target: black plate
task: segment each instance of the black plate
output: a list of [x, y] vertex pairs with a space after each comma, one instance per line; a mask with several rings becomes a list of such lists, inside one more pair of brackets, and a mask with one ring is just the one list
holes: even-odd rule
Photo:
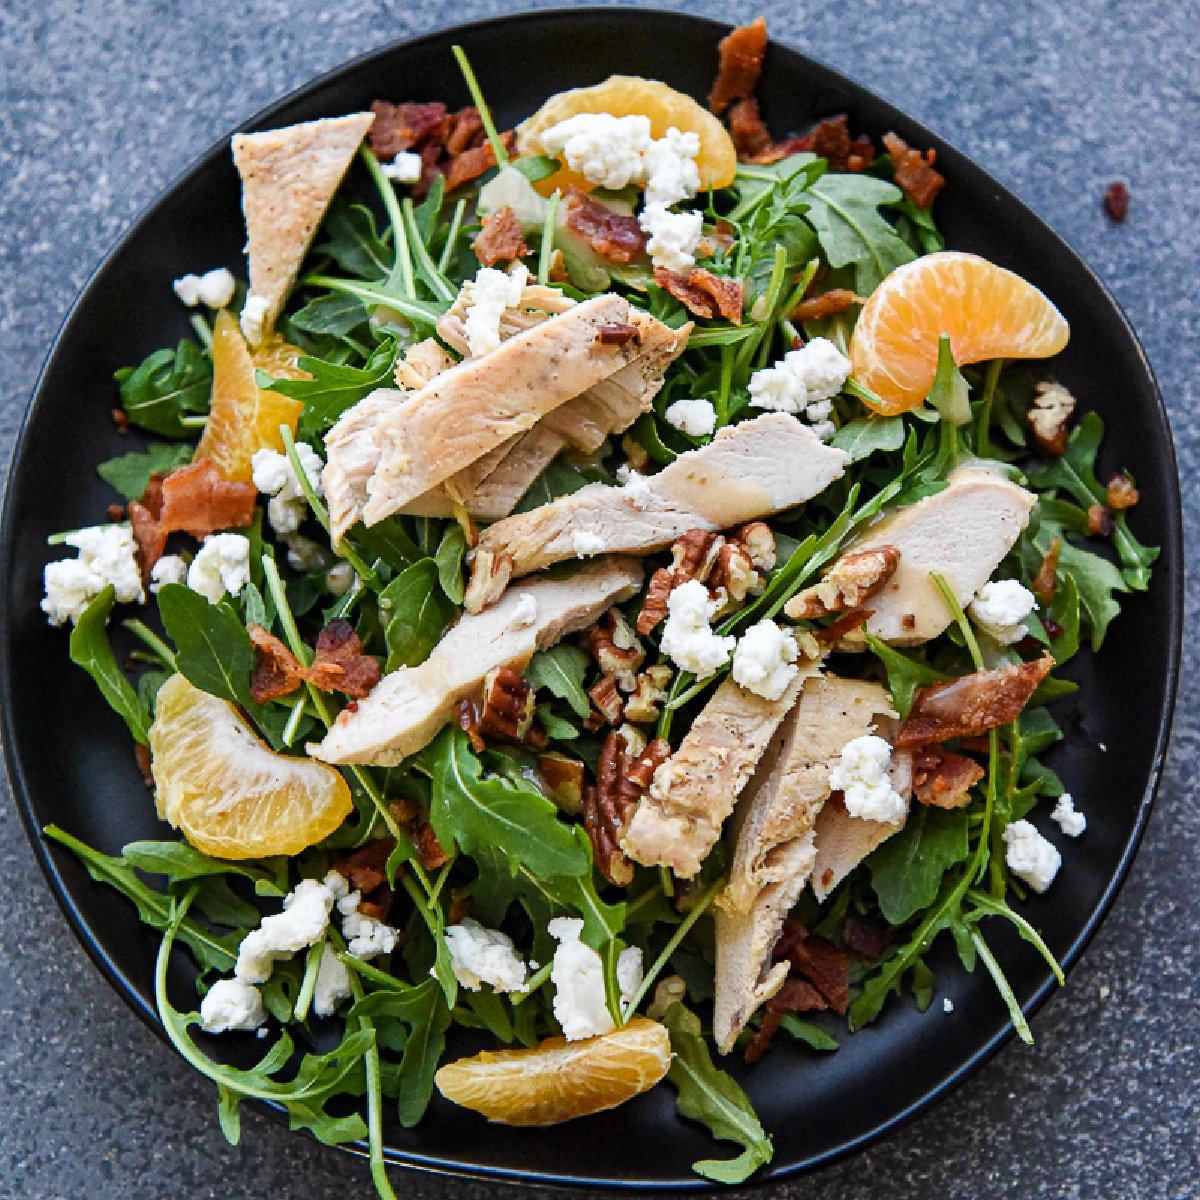
[[[92, 472], [96, 463], [132, 447], [113, 430], [114, 371], [189, 333], [185, 314], [169, 289], [174, 277], [220, 264], [244, 272], [238, 180], [224, 139], [153, 204], [94, 274], [62, 328], [36, 389], [17, 448], [3, 518], [4, 609], [0, 617], [0, 662], [5, 744], [12, 787], [46, 877], [84, 947], [126, 1001], [160, 1035], [151, 993], [157, 939], [120, 895], [91, 881], [72, 855], [43, 840], [40, 829], [52, 821], [99, 849], [115, 854], [128, 840], [165, 836], [134, 762], [129, 735], [84, 673], [68, 662], [66, 631], [50, 629], [39, 610], [43, 565], [62, 554], [44, 544], [48, 534], [101, 521], [113, 495]], [[1084, 701], [1057, 705], [1068, 738], [1047, 757], [1091, 818], [1086, 837], [1066, 844], [1060, 881], [1024, 908], [1064, 965], [1075, 962], [1113, 901], [1140, 840], [1159, 778], [1175, 693], [1182, 620], [1182, 530], [1176, 466], [1167, 418], [1147, 360], [1115, 302], [1079, 257], [1002, 185], [930, 132], [847, 78], [781, 45], [771, 47], [759, 94], [765, 118], [779, 137], [833, 113], [848, 112], [852, 130], [878, 138], [891, 129], [919, 147], [934, 147], [949, 184], [936, 205], [949, 247], [975, 252], [1024, 276], [1051, 297], [1072, 325], [1071, 345], [1052, 363], [1056, 376], [1109, 423], [1100, 466], [1132, 470], [1143, 498], [1131, 517], [1138, 535], [1164, 548], [1148, 593], [1128, 597], [1101, 655], [1082, 654], [1070, 665]], [[360, 110], [377, 97], [470, 103], [449, 49], [463, 43], [501, 128], [510, 127], [558, 90], [597, 82], [615, 72], [658, 78], [702, 99], [715, 76], [716, 44], [727, 28], [709, 20], [675, 14], [605, 9], [522, 15], [431, 35], [360, 59], [303, 88], [247, 123], [247, 131]], [[889, 1002], [881, 1020], [827, 1056], [780, 1044], [751, 1071], [731, 1063], [776, 1144], [773, 1177], [813, 1167], [892, 1129], [970, 1075], [1012, 1035], [1007, 1015], [986, 972], [964, 975], [944, 938], [932, 956], [941, 995], [953, 998], [955, 1014], [919, 1013], [910, 999]], [[418, 1129], [384, 1126], [389, 1160], [436, 1170], [578, 1184], [697, 1187], [690, 1162], [730, 1149], [674, 1114], [674, 1091], [665, 1085], [614, 1111], [545, 1132], [500, 1128], [437, 1097]], [[1027, 1013], [1037, 1008], [1054, 985], [1040, 957], [994, 921], [987, 933]], [[183, 955], [172, 976], [181, 1006], [192, 996]]]

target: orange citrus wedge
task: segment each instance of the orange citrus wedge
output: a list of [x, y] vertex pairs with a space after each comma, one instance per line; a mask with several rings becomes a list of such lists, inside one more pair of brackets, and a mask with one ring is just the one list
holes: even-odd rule
[[924, 256], [893, 271], [871, 295], [856, 323], [850, 346], [853, 379], [879, 397], [880, 403], [869, 406], [887, 416], [917, 408], [927, 397], [936, 375], [939, 336], [948, 334], [956, 365], [1001, 358], [1044, 358], [1057, 353], [1068, 343], [1069, 326], [1059, 311], [1043, 293], [1017, 275], [970, 253], [944, 252]]
[[611, 1108], [654, 1086], [666, 1073], [671, 1063], [670, 1037], [662, 1024], [638, 1017], [622, 1029], [581, 1041], [569, 1042], [561, 1037], [546, 1038], [537, 1048], [486, 1052], [441, 1067], [434, 1078], [441, 1093], [453, 1102], [483, 1114], [491, 1121], [513, 1125], [550, 1125]]
[[196, 688], [181, 674], [174, 674], [160, 687], [156, 702], [156, 716], [149, 732], [158, 815], [180, 830], [194, 847], [217, 858], [237, 859], [296, 854], [333, 833], [354, 808], [349, 787], [338, 771], [314, 760], [276, 754], [261, 741], [233, 705]]
[[[216, 316], [213, 333], [213, 390], [209, 419], [192, 460], [210, 459], [226, 481], [252, 481], [252, 456], [258, 449], [268, 448], [283, 452], [284, 447], [279, 430], [280, 425], [287, 424], [293, 433], [304, 403], [260, 388], [255, 381], [256, 366], [235, 319], [226, 309]], [[285, 361], [281, 343], [268, 345], [262, 359], [262, 368], [280, 376], [286, 372], [278, 369]]]
[[[672, 126], [683, 132], [694, 132], [699, 136], [700, 152], [696, 161], [703, 188], [722, 188], [731, 185], [737, 168], [736, 151], [729, 134], [718, 118], [692, 98], [659, 81], [624, 75], [614, 75], [598, 85], [565, 91], [550, 97], [541, 108], [517, 128], [519, 154], [541, 154], [540, 133], [574, 116], [583, 113], [605, 113], [618, 117], [639, 114], [650, 117], [652, 137], [660, 140]], [[594, 185], [565, 168], [534, 186], [548, 197], [556, 187], [566, 190], [568, 183], [590, 192]]]

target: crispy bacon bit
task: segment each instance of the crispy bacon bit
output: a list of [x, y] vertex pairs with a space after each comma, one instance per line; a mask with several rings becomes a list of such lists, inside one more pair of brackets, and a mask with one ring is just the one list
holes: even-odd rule
[[472, 913], [473, 897], [465, 895], [461, 896], [457, 895], [452, 897], [447, 920], [448, 925], [459, 924]]
[[325, 691], [338, 691], [360, 697], [367, 695], [381, 677], [378, 660], [363, 653], [362, 644], [349, 622], [334, 621], [324, 628], [318, 638], [314, 661], [311, 667], [302, 667], [289, 649], [277, 638], [255, 623], [247, 627], [257, 653], [257, 664], [251, 683], [251, 697], [261, 704], [292, 692], [306, 681]]
[[851, 140], [848, 128], [848, 119], [845, 113], [841, 115], [822, 121], [813, 132], [812, 151], [827, 160], [830, 170], [836, 172], [844, 172], [848, 170], [851, 151]]
[[597, 330], [596, 340], [602, 345], [625, 345], [632, 341], [636, 343], [640, 341], [640, 335], [637, 327], [626, 323], [613, 323], [600, 326]]
[[645, 251], [646, 238], [635, 217], [624, 215], [609, 208], [575, 186], [569, 185], [565, 202], [566, 224], [569, 229], [587, 239], [592, 250], [602, 258], [614, 263], [628, 263]]
[[754, 96], [768, 42], [765, 18], [760, 16], [749, 25], [736, 28], [718, 43], [719, 61], [718, 74], [708, 98], [708, 106], [713, 113], [720, 115], [733, 101]]
[[1094, 536], [1111, 537], [1114, 529], [1113, 515], [1111, 511], [1106, 505], [1097, 504], [1089, 507], [1088, 512], [1088, 533]]
[[107, 514], [111, 522], [120, 522], [125, 520], [126, 514], [125, 509], [122, 505], [112, 504], [107, 507]]
[[712, 231], [703, 235], [698, 239], [695, 253], [697, 258], [715, 257], [718, 252], [728, 253], [736, 244], [736, 238], [732, 226], [723, 220], [718, 219]]
[[135, 539], [138, 543], [143, 582], [148, 584], [153, 566], [162, 555], [168, 534], [183, 531], [200, 538], [219, 530], [248, 526], [252, 522], [257, 492], [253, 484], [226, 481], [211, 461], [205, 459], [171, 471], [167, 476], [152, 475], [140, 504], [132, 501], [128, 509]]
[[849, 958], [844, 952], [823, 939], [809, 936], [793, 947], [788, 955], [794, 973], [811, 983], [839, 1015], [844, 1015], [849, 1003]]
[[913, 762], [913, 790], [918, 800], [926, 805], [949, 809], [965, 806], [970, 803], [969, 789], [984, 776], [984, 769], [972, 759], [947, 751], [935, 744], [916, 751]]
[[1046, 655], [1036, 661], [970, 674], [948, 682], [922, 687], [917, 690], [911, 710], [894, 743], [897, 748], [913, 748], [958, 737], [974, 737], [1010, 722], [1017, 717], [1054, 664], [1053, 656]]
[[[386, 837], [370, 841], [348, 854], [334, 859], [330, 864], [330, 869], [335, 871], [348, 881], [352, 889], [358, 891], [365, 896], [373, 892], [387, 881], [386, 864], [397, 843], [392, 837]], [[410, 820], [415, 819], [416, 809]]]
[[483, 228], [471, 244], [480, 263], [487, 267], [493, 267], [497, 261], [513, 261], [527, 255], [530, 251], [524, 242], [522, 228], [512, 208], [506, 205], [497, 210], [495, 214], [483, 217]]
[[874, 610], [861, 608], [846, 612], [828, 625], [813, 631], [813, 635], [820, 645], [834, 646], [867, 622], [873, 614]]
[[790, 320], [804, 322], [843, 312], [853, 304], [860, 303], [858, 296], [851, 290], [836, 288], [821, 294], [804, 299], [790, 313]]
[[895, 183], [922, 208], [928, 208], [946, 183], [945, 178], [932, 167], [936, 157], [936, 151], [932, 149], [924, 152], [910, 147], [896, 134], [889, 132], [883, 136], [884, 145], [892, 157], [895, 170]]
[[1032, 581], [1032, 589], [1043, 605], [1049, 605], [1053, 599], [1056, 589], [1058, 560], [1062, 549], [1062, 539], [1055, 537], [1046, 553], [1036, 575]]
[[739, 161], [765, 165], [786, 157], [786, 151], [774, 142], [761, 117], [757, 101], [752, 97], [747, 97], [733, 106], [729, 113], [730, 134], [736, 150]]
[[1060, 456], [1066, 451], [1069, 420], [1076, 406], [1075, 398], [1061, 385], [1041, 382], [1036, 385], [1033, 405], [1027, 417], [1037, 443], [1042, 450], [1055, 456]]
[[763, 1013], [760, 1026], [744, 1050], [744, 1061], [748, 1064], [756, 1063], [765, 1051], [781, 1024], [783, 1012], [768, 1007]]
[[655, 267], [654, 272], [655, 283], [680, 300], [696, 316], [711, 318], [719, 315], [736, 324], [741, 324], [743, 301], [743, 285], [741, 281], [719, 277], [703, 268], [693, 268], [686, 276], [663, 267]]
[[475, 106], [468, 106], [458, 111], [451, 119], [451, 130], [445, 144], [447, 154], [450, 158], [454, 158], [482, 144], [486, 135], [481, 117]]
[[135, 743], [134, 747], [137, 764], [147, 786], [152, 788], [156, 787], [152, 771], [152, 758], [150, 749], [140, 743]]
[[[450, 191], [475, 178], [496, 165], [496, 158], [490, 143], [486, 142], [479, 146], [468, 149], [449, 160], [445, 173], [446, 190]], [[501, 140], [505, 150], [511, 155], [515, 152], [515, 135], [511, 130], [501, 134]]]
[[247, 630], [256, 651], [256, 666], [251, 682], [251, 697], [260, 704], [278, 698], [295, 690], [300, 686], [304, 678], [303, 669], [284, 643], [259, 625], [251, 623]]
[[418, 859], [426, 870], [437, 870], [448, 861], [449, 856], [439, 842], [432, 826], [427, 820], [421, 820], [416, 829], [415, 843]]
[[1115, 474], [1107, 483], [1106, 496], [1108, 507], [1114, 511], [1120, 511], [1131, 507], [1137, 504], [1140, 498], [1138, 490], [1127, 476], [1123, 474]]
[[406, 798], [398, 797], [388, 802], [388, 808], [399, 824], [406, 825], [415, 821], [420, 813], [420, 808], [415, 802]]
[[871, 962], [878, 958], [890, 943], [894, 935], [894, 929], [880, 918], [861, 917], [851, 913], [847, 917], [844, 923], [841, 935], [842, 948], [863, 961]]
[[123, 435], [127, 434], [130, 422], [128, 416], [124, 410], [119, 408], [114, 408], [111, 412], [112, 419], [116, 427], [119, 434]]
[[376, 117], [369, 134], [370, 149], [381, 162], [391, 162], [397, 154], [421, 148], [418, 144], [432, 143], [441, 148], [450, 130], [450, 119], [443, 103], [404, 103], [393, 105], [385, 101], [375, 101], [370, 107]]
[[1128, 211], [1130, 196], [1127, 186], [1119, 180], [1111, 183], [1104, 193], [1103, 205], [1106, 213], [1113, 222], [1119, 223], [1124, 221]]

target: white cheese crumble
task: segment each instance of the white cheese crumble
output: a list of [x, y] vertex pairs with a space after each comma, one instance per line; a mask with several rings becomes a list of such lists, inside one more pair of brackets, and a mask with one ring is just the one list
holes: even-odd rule
[[64, 543], [79, 550], [78, 558], [48, 563], [43, 572], [45, 596], [40, 605], [51, 625], [59, 626], [68, 621], [77, 622], [93, 599], [111, 584], [114, 588], [116, 601], [122, 603], [142, 603], [145, 599], [136, 552], [137, 548], [130, 523], [126, 523], [81, 528], [65, 536]]
[[1036, 607], [1036, 599], [1033, 593], [1015, 580], [1002, 580], [985, 583], [968, 606], [968, 613], [977, 626], [999, 643], [1009, 645], [1022, 640], [1028, 632], [1023, 623]]
[[898, 822], [904, 818], [907, 808], [904, 798], [893, 789], [887, 772], [891, 762], [892, 748], [886, 740], [875, 735], [866, 735], [852, 740], [843, 748], [840, 758], [832, 765], [829, 778], [830, 790], [842, 790], [847, 813], [852, 817], [890, 823]]
[[778, 700], [800, 670], [795, 664], [799, 651], [794, 635], [780, 627], [772, 620], [766, 619], [749, 628], [738, 642], [734, 652], [731, 673], [735, 682], [754, 693], [772, 701]]
[[1075, 809], [1073, 799], [1070, 793], [1064, 793], [1059, 797], [1051, 817], [1060, 827], [1066, 835], [1074, 838], [1079, 836], [1085, 831], [1087, 824], [1087, 819], [1085, 815]]
[[[275, 532], [284, 537], [295, 534], [308, 513], [308, 502], [289, 456], [265, 447], [252, 455], [252, 479], [257, 490], [272, 497], [268, 505], [268, 519]], [[322, 474], [324, 464], [318, 453], [306, 443], [298, 442], [295, 448], [306, 477], [312, 489], [318, 496], [323, 495]]]
[[379, 164], [384, 177], [394, 182], [406, 184], [416, 184], [421, 178], [423, 167], [423, 161], [420, 154], [409, 152], [401, 152], [396, 154], [392, 162]]
[[643, 152], [645, 179], [645, 206], [668, 206], [695, 196], [700, 189], [700, 179], [696, 161], [700, 151], [699, 135], [695, 131], [682, 132], [674, 126], [668, 128], [664, 138], [653, 140]]
[[[615, 1027], [606, 1003], [603, 963], [596, 951], [579, 940], [585, 923], [580, 919], [563, 917], [550, 920], [547, 930], [559, 943], [554, 955], [550, 979], [556, 990], [552, 1008], [567, 1040], [574, 1041], [608, 1033]], [[630, 946], [618, 958], [616, 974], [622, 1002], [629, 1003], [640, 984], [643, 974], [641, 950]]]
[[347, 940], [347, 952], [353, 957], [365, 960], [392, 952], [399, 943], [399, 932], [384, 923], [356, 911], [362, 897], [357, 890], [337, 899], [337, 907], [342, 916], [342, 930]]
[[205, 537], [200, 549], [188, 569], [187, 585], [214, 604], [219, 602], [226, 593], [236, 596], [244, 586], [250, 582], [249, 539], [239, 534], [222, 533]]
[[716, 411], [711, 402], [705, 399], [681, 399], [672, 403], [665, 411], [664, 416], [668, 423], [681, 432], [693, 438], [712, 436], [716, 426]]
[[1007, 845], [1006, 861], [1010, 869], [1038, 893], [1044, 893], [1053, 881], [1061, 864], [1061, 855], [1055, 846], [1051, 843], [1028, 821], [1020, 820], [1008, 825], [1002, 837]]
[[828, 418], [832, 410], [832, 399], [840, 390], [849, 376], [851, 368], [850, 360], [830, 341], [820, 337], [811, 339], [803, 348], [790, 351], [771, 367], [754, 372], [749, 382], [750, 404], [755, 407], [804, 415], [817, 435], [825, 442], [837, 430]]
[[188, 564], [182, 557], [175, 555], [164, 555], [154, 565], [151, 570], [151, 581], [149, 590], [156, 595], [167, 583], [187, 584]]
[[246, 299], [239, 317], [239, 324], [243, 337], [252, 346], [257, 346], [262, 342], [264, 334], [264, 322], [269, 306], [267, 299], [250, 293]]
[[231, 272], [224, 268], [217, 268], [199, 276], [192, 274], [185, 275], [175, 280], [172, 286], [178, 298], [189, 307], [194, 307], [202, 302], [207, 306], [214, 309], [225, 308], [230, 302], [235, 290], [235, 279]]
[[510, 274], [494, 268], [481, 267], [472, 281], [463, 284], [462, 293], [468, 307], [463, 326], [471, 357], [478, 358], [500, 347], [499, 325], [505, 309], [519, 305], [529, 274], [528, 269], [523, 263], [514, 263]]
[[697, 211], [678, 213], [668, 210], [664, 205], [648, 203], [638, 218], [640, 228], [648, 235], [646, 250], [655, 266], [679, 273], [687, 273], [695, 264], [695, 251], [702, 233], [703, 215]]
[[490, 984], [496, 992], [514, 992], [525, 988], [528, 971], [525, 963], [516, 952], [512, 940], [504, 933], [486, 928], [470, 918], [466, 918], [459, 924], [450, 926], [445, 931], [445, 941], [451, 956], [451, 966], [456, 978], [461, 985], [471, 991], [479, 991], [483, 983]]
[[709, 624], [721, 604], [721, 600], [712, 600], [704, 584], [693, 579], [672, 590], [668, 598], [668, 615], [661, 638], [661, 648], [681, 669], [689, 671], [702, 679], [712, 675], [727, 662], [736, 643], [734, 636], [721, 637], [713, 633]]
[[604, 540], [600, 535], [584, 530], [575, 530], [572, 534], [572, 546], [576, 557], [581, 558], [593, 556], [604, 552], [606, 545]]
[[531, 594], [527, 593], [520, 597], [510, 622], [510, 627], [514, 629], [522, 629], [531, 626], [536, 622], [538, 609], [536, 597]]
[[237, 978], [216, 980], [200, 1003], [200, 1014], [204, 1031], [213, 1034], [236, 1030], [255, 1030], [266, 1021], [266, 1013], [259, 990]]
[[235, 970], [235, 977], [245, 983], [262, 983], [269, 980], [274, 962], [280, 958], [290, 958], [294, 953], [315, 943], [325, 931], [335, 896], [324, 883], [314, 879], [305, 879], [283, 900], [283, 912], [262, 918], [258, 928], [247, 934], [240, 945]]
[[951, 999], [947, 998], [944, 998], [943, 1003], [943, 1011], [948, 1014], [954, 1012], [954, 1005]]
[[350, 971], [339, 958], [331, 945], [327, 942], [322, 948], [322, 954], [312, 998], [312, 1009], [317, 1016], [326, 1017], [334, 1013], [339, 1002], [349, 998], [352, 994]]
[[622, 485], [636, 509], [643, 511], [648, 507], [651, 501], [651, 491], [648, 477], [642, 475], [635, 469], [627, 463], [617, 467], [616, 478]]

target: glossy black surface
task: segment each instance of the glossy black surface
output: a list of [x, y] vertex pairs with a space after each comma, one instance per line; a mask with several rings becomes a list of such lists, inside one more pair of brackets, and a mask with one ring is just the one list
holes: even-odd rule
[[[51, 820], [110, 853], [132, 838], [162, 836], [121, 723], [66, 655], [65, 633], [49, 629], [37, 608], [48, 533], [96, 522], [114, 497], [87, 468], [131, 446], [113, 430], [111, 372], [188, 332], [184, 309], [161, 304], [162, 282], [195, 268], [197, 255], [238, 268], [243, 237], [236, 175], [224, 143], [212, 151], [135, 226], [91, 281], [65, 326], [38, 388], [10, 480], [4, 526], [5, 602], [0, 646], [6, 737], [13, 786], [53, 887], [88, 950], [138, 1012], [153, 1023], [151, 976], [157, 940], [119, 895], [91, 883], [72, 856], [38, 844], [35, 830]], [[833, 112], [848, 111], [853, 129], [876, 137], [892, 128], [915, 145], [936, 146], [950, 185], [938, 201], [937, 216], [952, 248], [975, 251], [1022, 274], [1047, 292], [1072, 324], [1072, 343], [1054, 365], [1055, 374], [1116, 430], [1101, 456], [1101, 468], [1131, 468], [1144, 497], [1132, 520], [1137, 533], [1165, 547], [1150, 593], [1129, 599], [1102, 655], [1071, 664], [1086, 702], [1058, 705], [1069, 740], [1046, 758], [1073, 791], [1093, 797], [1108, 817], [1073, 854], [1072, 887], [1025, 906], [1055, 952], [1073, 962], [1111, 900], [1143, 829], [1165, 742], [1180, 633], [1181, 552], [1178, 489], [1169, 432], [1150, 370], [1119, 310], [1081, 261], [1013, 196], [937, 138], [846, 79], [782, 47], [772, 46], [760, 95], [766, 120], [780, 135]], [[464, 44], [502, 128], [517, 121], [554, 90], [598, 81], [614, 71], [654, 76], [701, 97], [711, 83], [721, 26], [679, 15], [604, 11], [539, 14], [441, 34], [364, 59], [295, 94], [246, 127], [277, 125], [359, 109], [377, 97], [469, 102], [448, 50], [454, 40]], [[986, 975], [962, 976], [942, 946], [931, 959], [957, 1008], [971, 1012], [971, 1021], [946, 1023], [893, 1000], [881, 1021], [826, 1057], [788, 1046], [746, 1073], [736, 1067], [777, 1147], [771, 1173], [798, 1169], [839, 1154], [904, 1118], [980, 1063], [1009, 1034], [1005, 1012]], [[500, 1129], [438, 1100], [416, 1131], [388, 1124], [386, 1138], [397, 1161], [474, 1172], [491, 1171], [576, 1182], [696, 1186], [689, 1163], [718, 1151], [704, 1130], [675, 1119], [673, 1093], [665, 1086], [614, 1112], [544, 1133]], [[1035, 1005], [1051, 982], [1035, 953], [993, 924], [986, 931], [1023, 1002]], [[516, 59], [539, 66], [534, 76], [510, 69]], [[186, 971], [180, 968], [178, 1003], [186, 1002]]]

